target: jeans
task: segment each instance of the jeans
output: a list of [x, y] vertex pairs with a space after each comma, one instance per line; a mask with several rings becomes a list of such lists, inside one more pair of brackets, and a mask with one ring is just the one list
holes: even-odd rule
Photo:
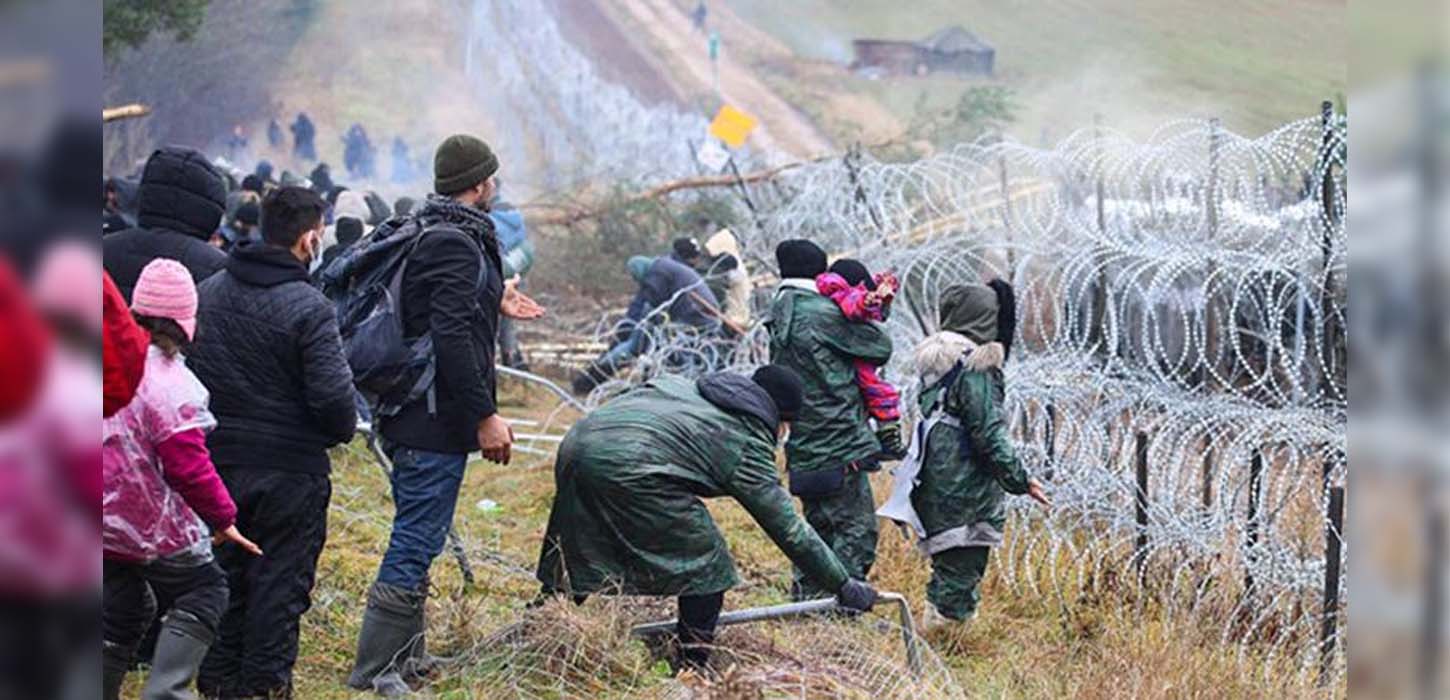
[[380, 567], [377, 581], [408, 590], [417, 590], [422, 587], [433, 559], [443, 551], [454, 513], [467, 460], [466, 453], [438, 453], [395, 445], [386, 445], [393, 467], [390, 478], [395, 508], [395, 514], [389, 544]]
[[605, 367], [612, 372], [618, 370], [620, 364], [635, 357], [643, 350], [646, 337], [646, 329], [643, 323], [635, 326], [626, 339], [616, 344], [597, 360], [596, 364]]
[[300, 618], [310, 607], [318, 560], [326, 540], [326, 521], [332, 486], [326, 475], [257, 468], [223, 468], [219, 472], [238, 507], [237, 528], [261, 547], [263, 556], [253, 556], [232, 543], [217, 548], [217, 560], [226, 574], [232, 595], [216, 641], [202, 664], [197, 686], [206, 694], [243, 697], [277, 692], [290, 687], [298, 650]]

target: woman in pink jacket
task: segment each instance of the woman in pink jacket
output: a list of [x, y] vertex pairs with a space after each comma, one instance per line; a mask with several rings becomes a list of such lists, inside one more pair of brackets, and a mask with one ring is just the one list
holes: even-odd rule
[[205, 433], [216, 425], [208, 409], [208, 392], [185, 365], [181, 353], [195, 331], [197, 295], [190, 273], [177, 261], [161, 258], [144, 267], [133, 293], [132, 314], [151, 337], [143, 377], [132, 402], [103, 422], [103, 476], [102, 527], [104, 583], [103, 613], [105, 698], [115, 699], [141, 638], [155, 615], [155, 593], [175, 602], [165, 615], [143, 695], [146, 700], [191, 697], [188, 689], [212, 641], [228, 598], [225, 576], [213, 559], [212, 545], [240, 546], [256, 555], [261, 551], [235, 529], [236, 507], [215, 470], [205, 444]]

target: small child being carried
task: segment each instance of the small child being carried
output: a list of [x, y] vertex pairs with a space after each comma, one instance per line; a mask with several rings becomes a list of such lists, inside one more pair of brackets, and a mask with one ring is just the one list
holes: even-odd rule
[[[857, 322], [881, 322], [887, 317], [899, 285], [895, 276], [890, 271], [871, 275], [863, 263], [853, 259], [842, 259], [835, 262], [828, 271], [816, 278], [817, 290], [834, 301], [849, 320]], [[879, 377], [876, 366], [862, 360], [855, 360], [853, 364], [856, 376], [856, 382], [861, 391], [868, 412], [877, 422], [877, 437], [882, 449], [880, 457], [890, 460], [900, 460], [907, 454], [901, 438], [899, 405], [900, 395], [897, 389]]]

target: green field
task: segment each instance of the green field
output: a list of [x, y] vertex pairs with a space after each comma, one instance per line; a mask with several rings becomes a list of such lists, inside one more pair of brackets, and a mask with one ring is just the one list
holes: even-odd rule
[[[784, 42], [802, 58], [848, 63], [851, 38], [919, 39], [943, 27], [959, 24], [997, 48], [997, 80], [1016, 87], [1024, 108], [1014, 135], [1025, 141], [1054, 140], [1101, 113], [1105, 123], [1140, 134], [1171, 118], [1218, 116], [1232, 130], [1255, 135], [1287, 121], [1315, 114], [1321, 99], [1337, 99], [1346, 88], [1346, 4], [1337, 0], [1221, 1], [1038, 0], [1030, 3], [987, 0], [919, 0], [910, 4], [829, 0], [733, 0], [729, 5], [738, 16]], [[844, 87], [867, 92], [905, 119], [922, 93], [942, 101], [970, 81], [933, 79], [852, 80]]]

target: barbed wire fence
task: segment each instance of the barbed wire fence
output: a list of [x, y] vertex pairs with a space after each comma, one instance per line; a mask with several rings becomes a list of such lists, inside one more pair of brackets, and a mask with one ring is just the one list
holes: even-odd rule
[[[1331, 684], [1344, 676], [1344, 542], [1341, 536], [1346, 470], [1346, 342], [1345, 120], [1327, 107], [1321, 117], [1291, 123], [1255, 139], [1233, 134], [1209, 119], [1171, 122], [1142, 143], [1095, 125], [1046, 150], [1008, 142], [970, 144], [906, 164], [877, 161], [859, 150], [736, 185], [751, 198], [750, 225], [737, 231], [755, 286], [755, 323], [732, 343], [666, 323], [646, 324], [649, 348], [616, 376], [578, 399], [542, 376], [513, 373], [558, 398], [554, 408], [518, 432], [521, 451], [550, 455], [573, 419], [658, 373], [748, 369], [768, 361], [768, 333], [760, 321], [773, 287], [773, 247], [786, 238], [810, 238], [832, 254], [896, 272], [904, 286], [886, 326], [898, 350], [886, 372], [915, 407], [909, 349], [936, 328], [937, 300], [949, 285], [1003, 277], [1017, 288], [1019, 320], [1012, 361], [1006, 365], [1007, 410], [1020, 457], [1047, 485], [1056, 506], [1049, 514], [1009, 498], [1009, 526], [992, 575], [1070, 610], [1084, 593], [1111, 601], [1129, 614], [1149, 608], [1208, 625], [1250, 665], [1268, 660]], [[476, 638], [452, 639], [452, 668], [499, 697], [601, 696], [690, 697], [744, 688], [798, 695], [846, 697], [961, 697], [962, 689], [937, 655], [922, 643], [923, 673], [913, 674], [890, 641], [900, 629], [879, 618], [871, 626], [826, 619], [731, 629], [718, 643], [739, 665], [723, 678], [668, 678], [628, 638], [629, 625], [670, 615], [657, 600], [530, 608], [518, 623]], [[500, 552], [499, 543], [461, 538], [450, 545], [459, 561], [526, 589], [533, 571]], [[618, 325], [601, 318], [574, 356], [580, 361], [614, 342]], [[345, 516], [385, 528], [385, 514], [344, 506]], [[791, 653], [814, 648], [813, 662]]]
[[[1007, 368], [1008, 405], [1019, 450], [1031, 470], [1047, 480], [1057, 508], [1048, 516], [1015, 503], [1000, 575], [1034, 593], [1066, 596], [1084, 586], [1113, 588], [1128, 606], [1152, 599], [1172, 611], [1219, 621], [1224, 641], [1291, 660], [1295, 667], [1331, 682], [1343, 673], [1343, 513], [1346, 425], [1346, 338], [1345, 119], [1326, 104], [1320, 117], [1290, 123], [1256, 139], [1233, 134], [1211, 119], [1168, 123], [1143, 143], [1098, 126], [1080, 130], [1049, 150], [1008, 142], [967, 145], [910, 163], [878, 162], [859, 152], [802, 166], [748, 186], [759, 225], [739, 232], [752, 273], [769, 278], [775, 244], [788, 238], [810, 238], [835, 256], [860, 258], [874, 269], [894, 269], [904, 284], [888, 327], [898, 350], [886, 376], [899, 380], [914, 406], [906, 359], [915, 343], [934, 329], [938, 295], [951, 284], [1003, 277], [1018, 289], [1018, 348]], [[584, 400], [589, 407], [660, 372], [750, 367], [767, 361], [767, 332], [759, 323], [730, 351], [667, 325], [651, 327], [650, 351]], [[607, 346], [617, 328], [601, 321], [594, 346]], [[764, 311], [769, 291], [757, 291], [756, 312]]]

